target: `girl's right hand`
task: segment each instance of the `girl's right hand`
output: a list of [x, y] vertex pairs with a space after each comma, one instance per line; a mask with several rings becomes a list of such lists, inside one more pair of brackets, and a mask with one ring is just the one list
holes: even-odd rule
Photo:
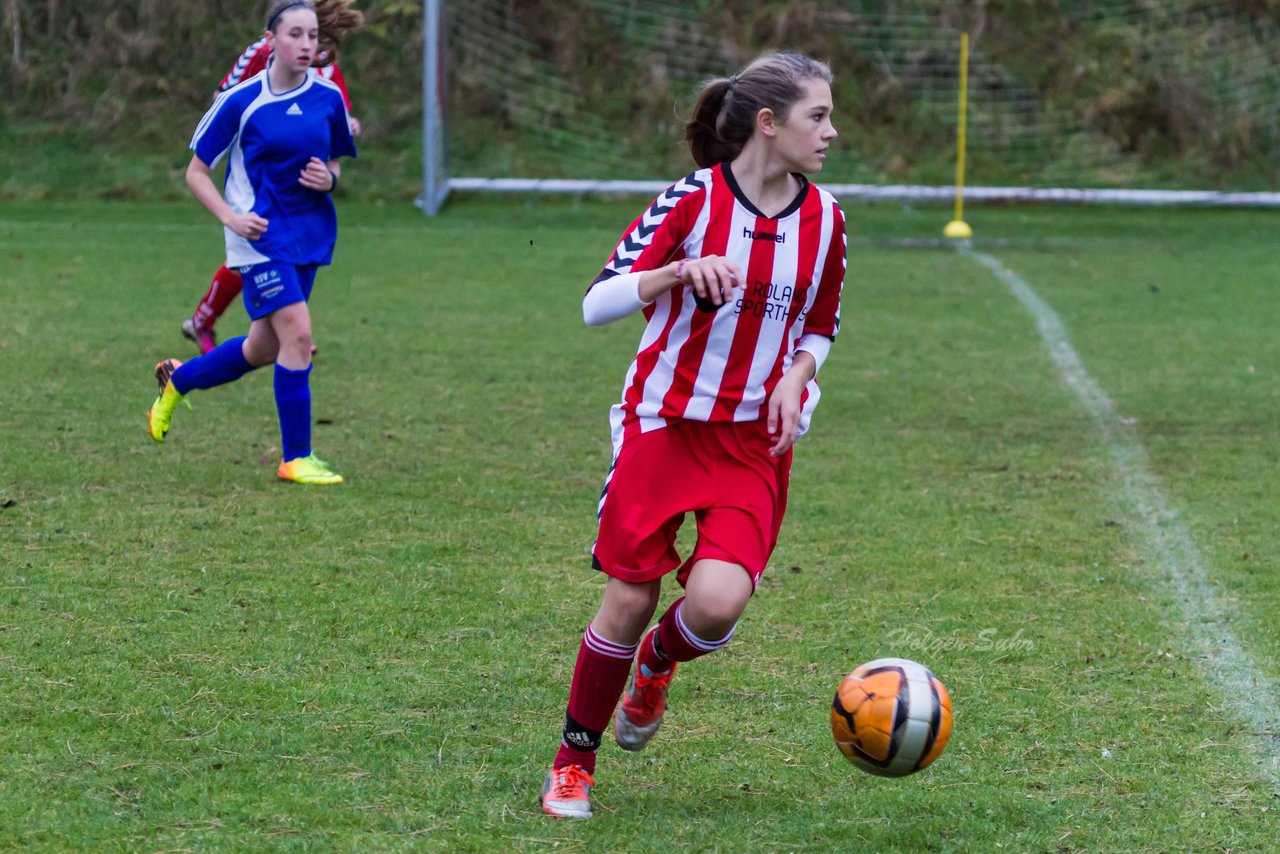
[[735, 264], [722, 256], [710, 255], [684, 262], [680, 270], [679, 282], [691, 287], [699, 304], [710, 304], [713, 311], [730, 300], [734, 289], [741, 286], [743, 277], [741, 269]]
[[239, 236], [255, 241], [267, 230], [269, 221], [252, 212], [234, 214], [223, 224]]

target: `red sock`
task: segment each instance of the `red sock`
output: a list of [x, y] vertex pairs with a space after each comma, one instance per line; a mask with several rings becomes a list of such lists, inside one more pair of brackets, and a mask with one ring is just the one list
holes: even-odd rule
[[223, 264], [215, 273], [208, 291], [202, 299], [193, 316], [197, 325], [206, 329], [212, 329], [216, 323], [232, 302], [241, 292], [243, 280], [238, 272], [230, 269]]
[[656, 641], [660, 626], [655, 626], [642, 639], [637, 656], [637, 667], [645, 667], [649, 674], [662, 673], [668, 672], [675, 666], [676, 662], [665, 655], [665, 650], [660, 652]]
[[552, 767], [578, 764], [589, 774], [594, 772], [596, 754], [603, 732], [607, 726], [626, 684], [636, 647], [619, 644], [597, 635], [589, 624], [584, 634], [574, 672], [561, 746]]
[[683, 597], [670, 606], [661, 619], [656, 629], [650, 632], [642, 642], [638, 661], [654, 672], [666, 671], [672, 663], [690, 661], [727, 645], [733, 634], [733, 628], [722, 638], [710, 641], [698, 637], [686, 627], [681, 615], [684, 601]]

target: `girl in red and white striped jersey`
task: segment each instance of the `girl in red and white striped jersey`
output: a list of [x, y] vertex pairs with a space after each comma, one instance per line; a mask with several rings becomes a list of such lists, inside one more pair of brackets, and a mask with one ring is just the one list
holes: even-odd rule
[[[319, 49], [309, 73], [317, 77], [332, 81], [340, 90], [348, 112], [348, 124], [353, 138], [361, 134], [361, 122], [351, 114], [352, 104], [345, 80], [337, 61], [338, 51], [343, 40], [350, 31], [363, 25], [364, 13], [350, 7], [354, 0], [315, 0], [314, 5], [319, 27]], [[182, 322], [182, 334], [197, 344], [203, 354], [211, 351], [217, 344], [215, 329], [216, 322], [239, 295], [243, 285], [240, 273], [224, 264], [214, 273], [209, 287], [192, 316]], [[259, 39], [247, 47], [220, 83], [217, 92], [221, 93], [253, 77], [266, 69], [271, 57], [271, 48], [264, 33]]]
[[[836, 131], [832, 125], [831, 72], [826, 65], [799, 54], [777, 52], [760, 57], [732, 77], [711, 82], [703, 89], [685, 133], [698, 169], [672, 186], [632, 223], [583, 300], [584, 319], [595, 326], [641, 312], [647, 323], [611, 417], [614, 457], [600, 502], [593, 564], [608, 576], [600, 608], [583, 636], [572, 681], [562, 741], [541, 795], [543, 811], [558, 817], [589, 818], [596, 752], [612, 715], [617, 743], [626, 750], [642, 750], [659, 727], [675, 666], [726, 646], [776, 544], [787, 498], [792, 445], [807, 428], [820, 394], [814, 379], [839, 329], [839, 305], [846, 263], [843, 214], [832, 196], [803, 177], [819, 171]], [[674, 570], [685, 592], [646, 635], [659, 599], [661, 578]], [[683, 562], [674, 547], [676, 532], [688, 512], [695, 514], [698, 540]], [[635, 658], [635, 673], [618, 706]]]

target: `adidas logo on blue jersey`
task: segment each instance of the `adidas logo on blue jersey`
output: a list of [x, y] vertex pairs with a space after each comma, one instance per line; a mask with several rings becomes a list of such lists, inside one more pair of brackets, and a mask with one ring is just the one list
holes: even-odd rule
[[286, 112], [286, 115], [302, 115], [303, 112], [295, 101]]

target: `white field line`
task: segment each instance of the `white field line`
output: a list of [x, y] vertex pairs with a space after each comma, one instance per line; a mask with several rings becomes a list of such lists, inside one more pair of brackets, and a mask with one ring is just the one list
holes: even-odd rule
[[1057, 313], [1019, 276], [994, 257], [962, 246], [959, 251], [994, 273], [1030, 313], [1060, 377], [1094, 419], [1121, 480], [1123, 501], [1137, 514], [1151, 561], [1162, 571], [1170, 593], [1181, 605], [1180, 619], [1186, 623], [1189, 640], [1222, 697], [1243, 726], [1246, 743], [1257, 747], [1265, 776], [1273, 786], [1280, 785], [1280, 707], [1275, 686], [1258, 667], [1230, 627], [1230, 609], [1213, 580], [1196, 543], [1149, 468], [1149, 457], [1117, 411], [1115, 405], [1084, 367]]

